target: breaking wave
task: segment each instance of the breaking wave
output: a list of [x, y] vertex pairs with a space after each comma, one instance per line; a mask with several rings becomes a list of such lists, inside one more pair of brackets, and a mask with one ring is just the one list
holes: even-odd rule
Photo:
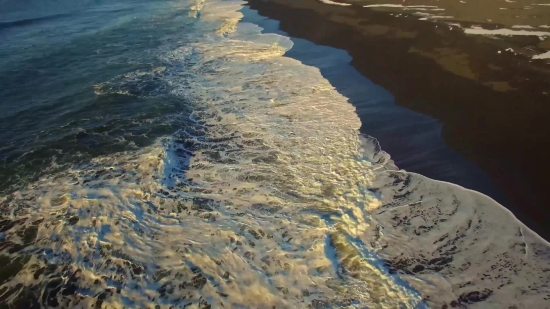
[[0, 200], [0, 301], [16, 308], [35, 306], [51, 307], [110, 308], [136, 307], [167, 308], [191, 306], [195, 308], [321, 308], [342, 307], [373, 308], [475, 307], [548, 308], [550, 269], [548, 244], [514, 218], [512, 214], [482, 194], [397, 169], [374, 138], [359, 135], [360, 121], [353, 106], [325, 80], [317, 69], [283, 56], [292, 45], [290, 39], [276, 34], [262, 34], [259, 26], [240, 22], [240, 1], [216, 1], [181, 4], [193, 20], [193, 31], [166, 39], [156, 52], [164, 65], [149, 72], [134, 72], [95, 86], [96, 95], [169, 96], [188, 101], [192, 108], [169, 119], [181, 126], [177, 133], [157, 139], [151, 146], [97, 158], [43, 178]]

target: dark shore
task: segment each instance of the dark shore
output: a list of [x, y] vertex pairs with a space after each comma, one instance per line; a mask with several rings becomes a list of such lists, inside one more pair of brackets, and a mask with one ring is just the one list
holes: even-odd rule
[[[314, 43], [344, 50], [351, 56], [351, 65], [365, 77], [390, 92], [399, 106], [436, 119], [437, 123], [424, 122], [425, 128], [418, 128], [422, 116], [415, 116], [414, 127], [404, 123], [385, 123], [389, 127], [387, 136], [380, 136], [385, 119], [370, 116], [373, 112], [351, 100], [357, 108], [363, 124], [361, 131], [379, 138], [383, 148], [391, 154], [399, 167], [440, 180], [452, 182], [489, 195], [509, 209], [525, 224], [546, 239], [550, 239], [550, 205], [546, 198], [546, 188], [550, 186], [550, 160], [550, 149], [547, 145], [550, 137], [550, 68], [547, 60], [532, 60], [529, 56], [536, 54], [530, 46], [540, 46], [541, 39], [535, 36], [496, 38], [466, 34], [460, 28], [406, 17], [397, 18], [387, 13], [355, 5], [349, 6], [330, 5], [314, 0], [293, 1], [289, 0], [248, 0], [249, 7], [263, 16], [280, 21], [279, 28], [292, 37], [305, 39]], [[442, 172], [433, 170], [439, 165], [425, 161], [440, 156], [448, 158], [438, 163], [450, 162], [466, 170]], [[412, 149], [422, 149], [422, 143], [426, 144], [427, 153], [401, 153], [407, 143], [416, 145]], [[454, 156], [454, 151], [490, 176], [486, 178]], [[440, 136], [453, 151], [448, 151], [438, 143], [439, 125], [441, 129]], [[495, 29], [498, 25], [484, 25], [488, 29]], [[515, 52], [506, 52], [506, 48], [513, 48]], [[400, 131], [404, 134], [399, 136], [391, 135]], [[468, 178], [455, 173], [469, 174]], [[403, 120], [407, 117], [396, 117]]]

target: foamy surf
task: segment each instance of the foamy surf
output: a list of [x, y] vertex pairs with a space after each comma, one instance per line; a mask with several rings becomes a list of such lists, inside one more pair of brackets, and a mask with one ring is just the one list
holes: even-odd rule
[[465, 34], [484, 35], [490, 35], [513, 36], [536, 36], [541, 37], [550, 36], [550, 32], [542, 31], [518, 30], [507, 29], [503, 28], [499, 29], [484, 29], [480, 27], [473, 27], [464, 29]]
[[548, 294], [548, 246], [491, 199], [469, 190], [398, 170], [374, 139], [357, 134], [361, 124], [353, 106], [328, 83], [317, 70], [283, 55], [293, 45], [288, 37], [261, 33], [259, 26], [239, 22], [241, 1], [196, 2], [173, 8], [187, 11], [195, 21], [193, 30], [168, 39], [156, 52], [165, 65], [150, 72], [134, 72], [96, 86], [96, 94], [129, 94], [128, 89], [145, 89], [131, 94], [142, 96], [170, 95], [191, 102], [193, 113], [176, 115], [187, 123], [176, 134], [159, 139], [151, 147], [101, 157], [44, 178], [2, 199], [1, 244], [2, 255], [1, 300], [16, 307], [27, 302], [45, 307], [160, 308], [180, 307], [203, 308], [315, 308], [354, 307], [358, 308], [489, 307], [545, 308]]

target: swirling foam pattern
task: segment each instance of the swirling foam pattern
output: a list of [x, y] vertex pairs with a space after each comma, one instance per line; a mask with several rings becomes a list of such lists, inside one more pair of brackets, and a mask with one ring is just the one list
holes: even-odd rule
[[344, 307], [369, 308], [481, 307], [486, 308], [548, 308], [549, 247], [495, 202], [480, 194], [398, 170], [373, 138], [358, 136], [360, 123], [353, 106], [326, 81], [317, 70], [283, 55], [293, 45], [287, 37], [261, 33], [261, 27], [239, 22], [241, 1], [213, 1], [182, 4], [195, 21], [193, 31], [169, 38], [156, 52], [165, 65], [150, 72], [135, 72], [96, 86], [97, 95], [114, 92], [122, 94], [154, 81], [158, 88], [140, 92], [144, 97], [164, 93], [191, 102], [192, 114], [173, 115], [187, 123], [176, 134], [158, 139], [152, 146], [102, 157], [46, 177], [2, 199], [0, 289], [0, 301], [17, 308], [36, 306], [90, 308], [321, 308]]

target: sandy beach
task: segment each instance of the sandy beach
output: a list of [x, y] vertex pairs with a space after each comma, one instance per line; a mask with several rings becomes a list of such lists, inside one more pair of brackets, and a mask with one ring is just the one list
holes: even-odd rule
[[[548, 126], [550, 95], [550, 61], [543, 57], [550, 43], [546, 27], [550, 6], [538, 5], [526, 8], [526, 3], [501, 2], [503, 6], [486, 3], [486, 14], [469, 7], [467, 3], [455, 5], [422, 1], [402, 3], [383, 1], [326, 3], [312, 0], [297, 1], [279, 0], [268, 1], [250, 0], [248, 5], [262, 15], [280, 21], [280, 29], [292, 36], [347, 51], [352, 59], [351, 63], [361, 74], [389, 91], [395, 98], [397, 104], [411, 110], [434, 118], [442, 124], [442, 136], [448, 146], [489, 175], [492, 181], [506, 196], [506, 206], [522, 221], [546, 239], [550, 238], [550, 228], [544, 224], [550, 220], [545, 190], [550, 184], [547, 172], [550, 168], [547, 158], [550, 153], [546, 146], [550, 130]], [[435, 14], [444, 13], [454, 18], [433, 18], [417, 13], [429, 10]], [[363, 125], [362, 133], [369, 134], [367, 126]], [[518, 14], [510, 15], [511, 9]], [[370, 120], [362, 119], [363, 124]]]
[[[545, 236], [547, 168], [548, 66], [544, 46], [549, 32], [543, 23], [475, 24], [477, 20], [441, 18], [463, 9], [430, 2], [403, 3], [314, 1], [204, 0], [130, 1], [8, 0], [0, 10], [0, 271], [0, 308], [359, 308], [382, 309], [467, 308], [550, 309], [550, 244], [534, 232]], [[518, 15], [544, 19], [542, 10], [522, 8]]]

